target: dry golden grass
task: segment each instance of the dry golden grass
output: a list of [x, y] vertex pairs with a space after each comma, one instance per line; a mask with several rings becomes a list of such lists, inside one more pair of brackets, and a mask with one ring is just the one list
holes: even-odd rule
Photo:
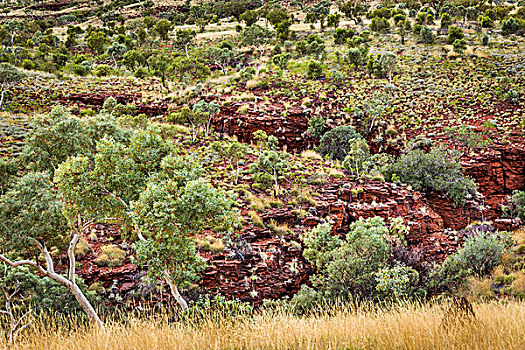
[[322, 161], [323, 159], [323, 157], [318, 153], [313, 150], [303, 150], [305, 151], [301, 152], [301, 156], [302, 158], [311, 159]]
[[[202, 322], [169, 323], [161, 317], [144, 319], [132, 318], [125, 324], [107, 324], [107, 335], [88, 329], [56, 331], [60, 328], [52, 320], [40, 320], [30, 327], [12, 349], [54, 349], [58, 350], [97, 349], [103, 350], [110, 349], [227, 349], [521, 349], [525, 348], [525, 303], [500, 303], [474, 304], [476, 319], [472, 322], [453, 325], [445, 328], [441, 325], [445, 307], [438, 305], [408, 306], [386, 310], [349, 310], [319, 316], [297, 317], [282, 313], [261, 313], [254, 316], [231, 319], [212, 317]], [[7, 344], [0, 339], [0, 349], [8, 349]]]

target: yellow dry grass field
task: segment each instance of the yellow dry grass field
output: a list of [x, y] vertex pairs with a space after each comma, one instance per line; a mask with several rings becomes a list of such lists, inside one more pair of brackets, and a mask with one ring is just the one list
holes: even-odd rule
[[[107, 334], [102, 334], [90, 329], [61, 327], [59, 322], [48, 319], [36, 320], [10, 349], [74, 350], [79, 349], [115, 350], [148, 349], [363, 349], [525, 349], [525, 303], [511, 302], [474, 304], [475, 319], [460, 318], [444, 327], [442, 320], [447, 308], [444, 304], [410, 305], [379, 310], [361, 308], [322, 314], [317, 316], [299, 317], [280, 312], [262, 313], [252, 316], [232, 318], [211, 316], [198, 322], [168, 322], [164, 317], [131, 318], [124, 324], [107, 322]], [[6, 342], [0, 339], [0, 349], [8, 349]]]

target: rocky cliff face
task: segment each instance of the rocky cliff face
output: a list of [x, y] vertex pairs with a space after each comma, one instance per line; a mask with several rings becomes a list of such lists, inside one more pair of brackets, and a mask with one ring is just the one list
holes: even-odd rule
[[479, 190], [486, 198], [486, 204], [490, 209], [488, 213], [488, 218], [493, 219], [501, 216], [501, 205], [506, 204], [506, 197], [516, 190], [525, 190], [525, 145], [517, 144], [500, 144], [496, 143], [490, 148], [481, 152], [467, 156], [462, 164], [465, 169], [465, 173], [475, 179], [479, 186]]
[[[258, 130], [263, 130], [269, 135], [277, 137], [281, 146], [286, 145], [288, 151], [300, 151], [315, 146], [317, 140], [306, 133], [308, 126], [308, 117], [301, 107], [297, 106], [287, 110], [280, 106], [270, 105], [258, 105], [254, 103], [249, 104], [237, 102], [221, 108], [221, 113], [213, 121], [214, 126], [217, 131], [236, 136], [240, 141], [250, 143], [253, 139], [253, 133]], [[241, 106], [247, 109], [240, 114]]]
[[[424, 194], [399, 185], [370, 180], [352, 181], [347, 178], [339, 180], [330, 179], [328, 183], [315, 189], [319, 196], [316, 205], [304, 205], [309, 215], [301, 219], [292, 213], [293, 206], [287, 204], [282, 208], [267, 209], [259, 214], [265, 224], [272, 220], [280, 224], [287, 224], [290, 229], [286, 235], [278, 236], [268, 229], [246, 224], [242, 232], [237, 233], [236, 244], [224, 252], [213, 254], [206, 252], [201, 253], [210, 263], [204, 274], [199, 286], [213, 293], [220, 293], [228, 297], [259, 304], [265, 299], [273, 299], [294, 295], [303, 283], [307, 282], [312, 270], [311, 266], [302, 258], [299, 234], [326, 220], [333, 222], [334, 234], [345, 234], [351, 223], [361, 218], [379, 216], [387, 219], [401, 216], [410, 228], [410, 233], [406, 238], [410, 249], [418, 251], [428, 262], [439, 262], [455, 251], [462, 242], [462, 233], [458, 231], [475, 221], [494, 220], [498, 229], [511, 229], [515, 227], [515, 222], [501, 218], [501, 206], [512, 191], [525, 188], [525, 146], [518, 144], [511, 145], [496, 143], [490, 148], [467, 154], [462, 161], [466, 174], [474, 178], [479, 185], [479, 191], [483, 196], [470, 200], [463, 207], [455, 208], [452, 201], [435, 193]], [[261, 130], [278, 138], [280, 145], [294, 152], [313, 147], [319, 141], [306, 134], [309, 119], [307, 110], [299, 106], [284, 108], [281, 104], [233, 103], [221, 107], [221, 112], [213, 121], [216, 130], [236, 136], [240, 141], [251, 142], [255, 131]], [[90, 284], [98, 281], [110, 294], [135, 303], [153, 291], [141, 281], [145, 272], [131, 262], [132, 249], [128, 249], [128, 255], [122, 266], [116, 268], [98, 267], [93, 263], [100, 245], [99, 241], [90, 241], [93, 250], [80, 260], [84, 266], [78, 273]], [[137, 110], [149, 116], [167, 112], [167, 105], [140, 105]], [[80, 103], [101, 105], [107, 96], [94, 100], [84, 101], [82, 96], [73, 96]], [[126, 247], [116, 232], [112, 232], [113, 243]], [[397, 153], [399, 149], [393, 148], [388, 153]], [[247, 210], [242, 211], [248, 222]]]
[[[453, 206], [443, 198], [428, 198], [421, 193], [399, 185], [369, 180], [353, 182], [341, 178], [315, 189], [321, 195], [316, 199], [317, 203], [303, 206], [309, 214], [306, 218], [299, 218], [292, 213], [290, 206], [286, 205], [282, 208], [269, 208], [259, 214], [264, 224], [272, 221], [289, 226], [289, 232], [281, 236], [275, 234], [267, 227], [259, 228], [248, 223], [241, 232], [237, 233], [234, 244], [223, 252], [213, 254], [209, 252], [201, 253], [210, 263], [198, 285], [213, 294], [219, 293], [227, 297], [259, 304], [265, 299], [275, 299], [294, 295], [308, 279], [313, 269], [302, 257], [300, 234], [327, 220], [333, 223], [334, 234], [345, 234], [351, 223], [361, 218], [380, 216], [387, 220], [400, 216], [410, 228], [410, 233], [406, 238], [409, 248], [418, 252], [429, 262], [439, 262], [456, 250], [462, 239], [461, 235], [448, 229], [458, 225], [446, 210]], [[144, 271], [131, 261], [132, 249], [119, 236], [117, 227], [97, 226], [93, 229], [98, 239], [88, 238], [92, 250], [80, 260], [83, 266], [78, 273], [89, 285], [96, 282], [115, 300], [123, 300], [131, 305], [149, 300], [158, 300], [159, 296], [143, 282]], [[95, 261], [102, 245], [110, 243], [117, 245], [129, 253], [121, 267], [98, 267]], [[478, 203], [470, 202], [462, 211], [461, 218], [465, 224], [482, 218], [482, 213], [474, 209]], [[248, 210], [242, 210], [245, 216]]]

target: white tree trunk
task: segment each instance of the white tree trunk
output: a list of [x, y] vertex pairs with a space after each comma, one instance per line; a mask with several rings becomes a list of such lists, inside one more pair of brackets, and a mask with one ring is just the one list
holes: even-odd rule
[[184, 310], [188, 309], [188, 307], [187, 303], [181, 295], [178, 290], [178, 289], [173, 282], [167, 270], [164, 273], [164, 278], [167, 284], [169, 285], [172, 296], [173, 296], [183, 311]]
[[89, 301], [80, 289], [76, 283], [75, 279], [76, 275], [76, 260], [74, 252], [80, 236], [79, 234], [75, 234], [72, 239], [69, 246], [68, 251], [69, 265], [68, 278], [71, 283], [68, 287], [90, 319], [91, 322], [96, 325], [98, 329], [104, 331], [105, 329], [103, 324], [95, 310]]
[[80, 237], [80, 234], [74, 234], [72, 238], [67, 252], [69, 260], [69, 269], [67, 278], [55, 272], [52, 258], [45, 246], [38, 244], [38, 248], [45, 258], [47, 269], [45, 269], [36, 262], [28, 260], [12, 261], [2, 254], [0, 254], [0, 260], [12, 267], [15, 267], [25, 265], [31, 266], [37, 270], [41, 274], [50, 278], [69, 289], [75, 297], [91, 321], [100, 331], [105, 332], [105, 328], [92, 305], [77, 285], [75, 279], [75, 264], [76, 264], [74, 252], [77, 243]]

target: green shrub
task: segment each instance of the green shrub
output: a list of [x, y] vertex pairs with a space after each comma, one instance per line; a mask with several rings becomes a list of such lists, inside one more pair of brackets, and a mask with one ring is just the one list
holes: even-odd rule
[[473, 275], [480, 277], [487, 275], [492, 272], [495, 267], [499, 265], [504, 254], [511, 245], [512, 239], [510, 235], [506, 232], [499, 232], [493, 233], [487, 232], [475, 231], [473, 234], [466, 238], [464, 246], [455, 253], [451, 255], [440, 265], [434, 268], [429, 277], [429, 286], [436, 292], [453, 292], [466, 283], [466, 278]]
[[370, 25], [370, 29], [375, 32], [382, 33], [388, 32], [390, 28], [390, 25], [387, 19], [379, 17], [374, 17], [371, 21]]
[[518, 33], [516, 32], [525, 30], [525, 20], [517, 19], [516, 19], [512, 17], [502, 22], [502, 26], [501, 30], [503, 35], [508, 35]]
[[453, 44], [453, 51], [460, 54], [463, 54], [464, 50], [468, 49], [467, 48], [466, 40], [464, 39], [458, 40], [460, 39], [456, 39]]
[[367, 63], [367, 67], [369, 74], [374, 76], [378, 78], [384, 78], [391, 77], [393, 71], [396, 65], [397, 58], [396, 55], [390, 52], [382, 52], [375, 55], [370, 55]]
[[94, 73], [95, 76], [101, 77], [108, 76], [112, 73], [112, 69], [109, 65], [103, 64], [96, 66]]
[[401, 182], [412, 185], [417, 190], [423, 189], [433, 191], [442, 192], [449, 198], [453, 200], [455, 206], [460, 206], [464, 204], [466, 199], [471, 196], [476, 192], [477, 187], [473, 179], [462, 175], [462, 168], [457, 158], [457, 153], [451, 150], [439, 148], [436, 148], [427, 153], [419, 149], [412, 149], [404, 153], [395, 163], [387, 165], [383, 170], [386, 180], [391, 181], [396, 176]]
[[384, 295], [388, 299], [397, 299], [409, 296], [414, 293], [414, 289], [419, 280], [419, 274], [417, 271], [410, 267], [402, 265], [397, 265], [393, 267], [385, 267], [379, 270], [375, 275], [377, 283], [376, 290]]
[[349, 151], [351, 145], [350, 141], [354, 139], [359, 139], [363, 137], [356, 132], [354, 128], [350, 126], [338, 126], [325, 133], [320, 140], [320, 144], [317, 150], [320, 154], [324, 156], [328, 156], [333, 159], [344, 160]]
[[317, 79], [321, 78], [324, 74], [324, 67], [322, 63], [314, 60], [310, 60], [308, 63], [307, 68], [307, 78], [310, 79]]
[[345, 240], [336, 235], [332, 235], [330, 224], [321, 224], [311, 231], [302, 236], [305, 247], [303, 255], [316, 269], [316, 274], [311, 278], [312, 284], [318, 291], [323, 292], [327, 299], [331, 300], [355, 298], [360, 299], [373, 298], [377, 295], [376, 284], [376, 272], [385, 267], [389, 253], [389, 245], [384, 237], [389, 233], [382, 218], [374, 217], [365, 220], [361, 219], [351, 224]]
[[505, 232], [490, 234], [478, 232], [467, 238], [464, 245], [454, 256], [464, 269], [468, 270], [470, 273], [480, 277], [487, 275], [492, 272], [493, 269], [501, 263], [501, 259], [512, 242], [512, 240], [509, 234]]
[[97, 265], [102, 266], [115, 267], [122, 266], [123, 263], [126, 256], [126, 252], [115, 245], [110, 245], [101, 247], [101, 253], [98, 257], [96, 261]]
[[355, 34], [354, 30], [350, 28], [349, 29], [337, 28], [333, 35], [334, 39], [334, 43], [337, 45], [344, 45], [348, 39], [352, 38]]
[[314, 115], [309, 119], [307, 132], [313, 136], [316, 137], [320, 137], [323, 135], [324, 131], [326, 128], [326, 123], [325, 119], [321, 116]]
[[322, 308], [326, 302], [323, 294], [312, 288], [304, 284], [301, 287], [301, 288], [297, 294], [291, 299], [288, 306], [291, 311], [296, 314], [301, 315], [311, 313]]
[[507, 214], [511, 216], [512, 217], [517, 217], [523, 219], [525, 219], [525, 191], [515, 191], [512, 196], [511, 200], [510, 205], [509, 207], [504, 207], [503, 209], [505, 214]]
[[486, 16], [480, 16], [479, 19], [479, 23], [482, 28], [493, 28], [494, 26], [494, 22], [490, 17]]
[[447, 43], [450, 44], [452, 44], [456, 41], [454, 40], [459, 40], [464, 39], [464, 34], [462, 29], [458, 27], [454, 26], [449, 26], [448, 29]]
[[148, 76], [148, 72], [146, 68], [142, 67], [139, 67], [134, 71], [133, 76], [136, 78], [142, 79]]

